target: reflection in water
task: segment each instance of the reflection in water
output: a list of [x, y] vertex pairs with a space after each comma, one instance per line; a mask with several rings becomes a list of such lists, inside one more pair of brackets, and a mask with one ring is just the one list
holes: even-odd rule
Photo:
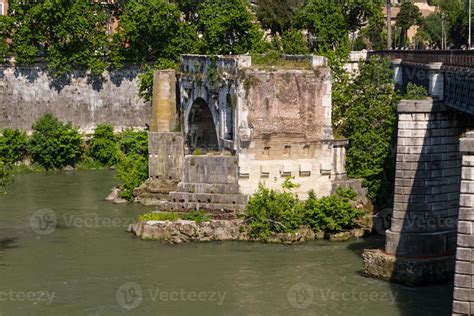
[[[5, 196], [0, 196], [0, 251], [4, 252], [0, 259], [0, 315], [199, 315], [220, 314], [245, 315], [249, 314], [292, 315], [425, 315], [450, 314], [451, 290], [450, 284], [413, 289], [367, 278], [361, 276], [361, 249], [378, 247], [384, 244], [380, 237], [346, 243], [313, 242], [298, 246], [266, 245], [255, 243], [195, 243], [177, 246], [139, 240], [126, 232], [126, 226], [147, 209], [138, 205], [114, 205], [103, 200], [114, 183], [113, 172], [104, 171], [18, 175]], [[41, 215], [56, 216], [57, 224], [38, 233], [32, 224], [32, 216], [41, 209]]]

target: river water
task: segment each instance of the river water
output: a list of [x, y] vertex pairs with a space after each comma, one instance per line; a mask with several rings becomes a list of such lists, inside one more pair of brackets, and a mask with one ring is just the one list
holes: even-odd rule
[[8, 194], [0, 198], [0, 315], [267, 315], [449, 315], [452, 296], [452, 283], [413, 289], [360, 276], [361, 264], [360, 254], [363, 248], [383, 246], [383, 238], [372, 238], [347, 243], [311, 242], [296, 246], [270, 245], [243, 242], [201, 243], [172, 246], [160, 242], [142, 241], [127, 233], [126, 226], [147, 209], [137, 205], [115, 205], [103, 200], [116, 181], [112, 171], [79, 171], [47, 174], [33, 174], [17, 175], [13, 184], [8, 187]]

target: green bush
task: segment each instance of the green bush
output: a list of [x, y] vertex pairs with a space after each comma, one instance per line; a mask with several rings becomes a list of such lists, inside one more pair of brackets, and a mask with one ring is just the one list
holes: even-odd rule
[[126, 155], [122, 153], [119, 153], [119, 158], [117, 166], [117, 172], [116, 176], [122, 183], [121, 187], [122, 191], [121, 193], [121, 197], [129, 201], [133, 201], [134, 197], [133, 190], [142, 184], [148, 177], [148, 159], [142, 156], [135, 154]]
[[301, 215], [300, 203], [296, 195], [286, 191], [280, 192], [266, 188], [263, 184], [260, 184], [257, 192], [250, 197], [246, 209], [246, 222], [250, 224], [250, 229], [249, 233], [252, 238], [258, 238], [266, 241], [272, 232], [282, 233], [285, 232], [291, 232], [298, 228], [301, 222]]
[[202, 211], [195, 210], [190, 212], [182, 214], [181, 213], [179, 217], [182, 218], [180, 219], [194, 221], [198, 224], [200, 223], [209, 221], [210, 217], [209, 214], [206, 213]]
[[116, 164], [118, 155], [118, 148], [115, 135], [114, 136], [113, 127], [109, 124], [99, 124], [96, 128], [92, 137], [88, 151], [88, 155], [93, 159], [107, 166], [111, 166]]
[[0, 162], [0, 193], [4, 193], [4, 191], [3, 191], [7, 185], [11, 182], [13, 178], [12, 177], [9, 166], [3, 162], [1, 160]]
[[353, 207], [351, 202], [356, 198], [355, 192], [350, 189], [337, 188], [336, 194], [318, 199], [313, 191], [310, 192], [308, 200], [304, 202], [304, 208], [303, 223], [309, 226], [314, 230], [321, 230], [331, 232], [338, 232], [346, 229], [350, 229], [353, 225], [354, 220], [361, 217], [364, 213], [363, 211]]
[[133, 190], [142, 184], [148, 177], [148, 133], [145, 131], [136, 131], [132, 129], [126, 129], [118, 135], [118, 142], [120, 151], [118, 151], [117, 178], [121, 180], [122, 183], [121, 188], [122, 190], [121, 197], [133, 202], [134, 196]]
[[407, 90], [406, 94], [403, 98], [410, 100], [422, 100], [429, 96], [428, 95], [427, 90], [422, 86], [420, 86], [410, 82], [407, 86]]
[[336, 233], [354, 227], [354, 220], [359, 218], [364, 215], [364, 211], [357, 209], [352, 206], [352, 202], [356, 199], [356, 193], [351, 189], [346, 189], [338, 188], [336, 194], [318, 199], [313, 191], [309, 191], [309, 198], [305, 201], [299, 201], [298, 196], [288, 191], [296, 187], [288, 178], [283, 185], [283, 192], [268, 189], [264, 185], [260, 184], [258, 191], [250, 197], [248, 204], [245, 211], [245, 221], [249, 226], [249, 233], [250, 237], [266, 241], [272, 232], [279, 233], [286, 233], [291, 232], [303, 225], [307, 226], [316, 231], [322, 230], [327, 232]]
[[148, 158], [148, 133], [145, 131], [138, 131], [130, 128], [124, 130], [118, 135], [118, 139], [120, 150], [126, 155], [134, 154], [139, 155], [143, 157]]
[[11, 129], [7, 128], [0, 131], [0, 160], [8, 164], [13, 164], [24, 159], [27, 153], [28, 141], [27, 135], [23, 132], [17, 129]]
[[210, 215], [202, 211], [195, 210], [190, 212], [182, 214], [170, 212], [151, 212], [140, 215], [138, 219], [140, 221], [175, 221], [179, 219], [194, 221], [198, 224], [204, 222], [209, 221]]
[[34, 131], [30, 143], [30, 150], [33, 161], [41, 165], [46, 169], [62, 168], [68, 165], [74, 166], [81, 159], [82, 153], [82, 140], [77, 128], [72, 127], [71, 123], [62, 123], [55, 117], [49, 113], [38, 120], [33, 126]]
[[149, 212], [139, 216], [138, 219], [140, 221], [174, 221], [178, 220], [178, 215], [177, 213], [165, 212]]

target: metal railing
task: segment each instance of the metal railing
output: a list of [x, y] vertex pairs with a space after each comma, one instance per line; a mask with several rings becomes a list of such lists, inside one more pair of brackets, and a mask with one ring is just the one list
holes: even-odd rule
[[368, 56], [373, 56], [375, 55], [384, 57], [388, 57], [391, 59], [401, 59], [406, 62], [410, 62], [424, 64], [435, 62], [442, 62], [446, 66], [470, 68], [474, 68], [474, 50], [468, 51], [470, 50], [384, 50], [382, 51], [374, 51], [368, 52]]

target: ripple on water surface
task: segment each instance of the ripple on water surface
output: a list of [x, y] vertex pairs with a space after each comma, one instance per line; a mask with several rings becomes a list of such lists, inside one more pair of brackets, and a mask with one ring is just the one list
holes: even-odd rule
[[[0, 197], [0, 299], [7, 297], [0, 305], [0, 315], [203, 315], [216, 314], [239, 315], [255, 314], [276, 315], [449, 315], [452, 296], [451, 284], [413, 289], [360, 276], [361, 264], [360, 254], [363, 248], [383, 246], [383, 238], [374, 238], [346, 243], [312, 242], [296, 246], [270, 245], [241, 242], [188, 244], [177, 246], [139, 240], [125, 231], [126, 226], [147, 208], [137, 205], [114, 205], [103, 200], [116, 181], [112, 171], [82, 171], [63, 173], [17, 175], [6, 196]], [[43, 209], [52, 210], [58, 224], [39, 232], [31, 227], [32, 215]]]

